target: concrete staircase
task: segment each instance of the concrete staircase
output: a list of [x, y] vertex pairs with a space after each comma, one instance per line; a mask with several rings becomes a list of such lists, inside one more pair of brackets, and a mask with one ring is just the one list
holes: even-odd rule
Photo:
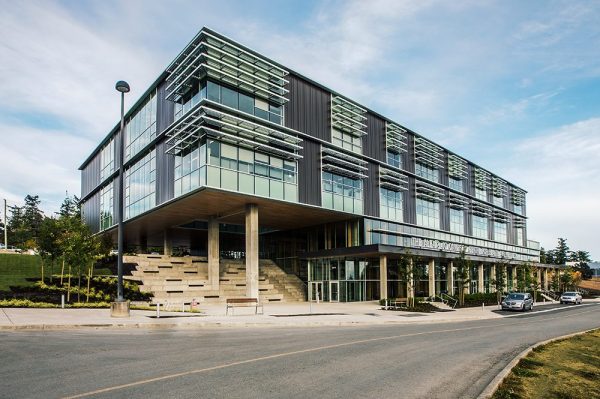
[[[194, 301], [201, 303], [218, 303], [223, 302], [228, 298], [240, 298], [246, 296], [246, 279], [245, 264], [243, 260], [221, 259], [220, 264], [219, 288], [214, 290], [208, 276], [208, 265], [206, 257], [173, 257], [161, 255], [138, 255], [124, 257], [124, 262], [135, 264], [135, 268], [130, 279], [141, 281], [140, 290], [144, 292], [150, 292], [153, 296], [153, 303], [188, 304]], [[302, 281], [297, 277], [286, 273], [270, 260], [260, 260], [259, 267], [259, 302], [293, 302], [305, 300], [305, 291]]]

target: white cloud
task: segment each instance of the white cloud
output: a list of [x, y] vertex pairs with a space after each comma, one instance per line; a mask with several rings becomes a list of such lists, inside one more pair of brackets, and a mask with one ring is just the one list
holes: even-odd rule
[[571, 248], [589, 250], [594, 258], [600, 258], [600, 244], [596, 233], [600, 224], [600, 162], [597, 157], [600, 152], [600, 118], [593, 118], [566, 125], [532, 138], [525, 139], [516, 144], [514, 153], [506, 162], [507, 166], [503, 168], [503, 175], [528, 190], [527, 202], [529, 221], [529, 239], [540, 240], [545, 248], [554, 248], [558, 236], [568, 238]]

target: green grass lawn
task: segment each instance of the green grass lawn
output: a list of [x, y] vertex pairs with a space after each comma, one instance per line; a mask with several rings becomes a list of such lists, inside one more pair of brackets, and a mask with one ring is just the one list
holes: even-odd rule
[[600, 398], [600, 329], [585, 334], [551, 343], [537, 348], [519, 362], [495, 393], [493, 399], [531, 398], [556, 399], [577, 399]]
[[[34, 285], [35, 281], [41, 279], [41, 257], [33, 255], [9, 254], [0, 254], [0, 291], [11, 291], [11, 287], [29, 287]], [[49, 279], [51, 272], [55, 275], [60, 275], [61, 269], [61, 264], [58, 260], [52, 269], [50, 264], [45, 265], [45, 279]], [[96, 268], [93, 275], [107, 275], [112, 273], [108, 268]]]

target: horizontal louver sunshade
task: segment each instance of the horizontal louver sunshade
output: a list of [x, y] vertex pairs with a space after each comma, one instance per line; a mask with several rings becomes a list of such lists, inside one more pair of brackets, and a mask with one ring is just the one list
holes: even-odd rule
[[526, 227], [526, 220], [522, 218], [515, 218], [513, 221], [514, 226], [517, 228], [522, 228]]
[[475, 187], [478, 189], [482, 190], [486, 190], [490, 188], [490, 177], [491, 177], [490, 173], [480, 168], [476, 168], [474, 171], [474, 179]]
[[366, 110], [339, 96], [332, 95], [331, 100], [331, 127], [357, 136], [361, 136], [366, 134]]
[[395, 124], [386, 121], [386, 148], [391, 151], [398, 152], [407, 152], [407, 130]]
[[486, 217], [491, 217], [492, 215], [492, 208], [486, 205], [479, 202], [473, 201], [471, 207], [471, 212], [475, 215]]
[[525, 193], [524, 191], [514, 187], [511, 187], [511, 202], [512, 204], [520, 206], [525, 204]]
[[443, 167], [443, 152], [442, 148], [425, 139], [421, 137], [415, 137], [415, 145], [414, 149], [416, 161], [422, 164], [430, 166], [434, 168], [439, 168]]
[[444, 190], [437, 187], [417, 180], [415, 184], [416, 188], [416, 196], [419, 198], [425, 199], [429, 201], [438, 202], [444, 202]]
[[493, 215], [494, 220], [498, 222], [504, 223], [508, 223], [509, 219], [509, 215], [505, 212], [497, 210], [494, 210]]
[[379, 171], [379, 185], [384, 188], [389, 189], [393, 191], [408, 191], [408, 177], [401, 173], [396, 172], [380, 166]]
[[465, 210], [469, 208], [469, 204], [468, 199], [462, 196], [454, 194], [455, 193], [451, 193], [449, 194], [449, 198], [448, 207], [456, 209]]
[[448, 172], [449, 176], [459, 179], [466, 179], [468, 175], [467, 174], [467, 161], [453, 154], [448, 154]]
[[206, 31], [201, 31], [167, 69], [166, 100], [177, 101], [192, 87], [194, 82], [207, 76], [226, 83], [252, 93], [257, 96], [279, 104], [289, 101], [284, 96], [289, 92], [284, 86], [289, 82], [283, 78], [289, 73], [263, 58], [241, 48]]
[[497, 177], [493, 177], [492, 182], [492, 191], [494, 196], [497, 197], [504, 197], [507, 195], [508, 185], [507, 187], [507, 182]]
[[[220, 109], [212, 108], [204, 105], [197, 108], [169, 127], [166, 132], [167, 138], [167, 153], [177, 154], [189, 147], [205, 135], [245, 147], [282, 156], [289, 159], [297, 159], [302, 157], [297, 152], [303, 148], [299, 145], [302, 141], [300, 138], [272, 127], [244, 119]], [[219, 106], [218, 104], [210, 102], [210, 105]]]
[[322, 168], [323, 170], [332, 172], [356, 179], [368, 177], [363, 173], [367, 170], [366, 166], [367, 162], [361, 159], [335, 150], [323, 146], [322, 151]]

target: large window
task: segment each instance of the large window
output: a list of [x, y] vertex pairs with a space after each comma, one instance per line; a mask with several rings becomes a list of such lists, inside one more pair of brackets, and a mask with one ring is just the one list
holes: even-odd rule
[[402, 222], [403, 220], [403, 191], [394, 191], [384, 188], [380, 188], [380, 217], [387, 220]]
[[458, 209], [450, 208], [449, 210], [450, 230], [452, 233], [465, 234], [465, 222], [464, 217], [465, 213], [463, 209]]
[[336, 145], [349, 150], [356, 153], [362, 153], [362, 137], [358, 136], [336, 129], [332, 129], [332, 143]]
[[401, 154], [400, 154], [396, 152], [387, 150], [387, 163], [392, 166], [399, 168], [402, 168], [402, 159]]
[[415, 165], [415, 174], [428, 180], [435, 182], [439, 182], [439, 170], [436, 168], [417, 162]]
[[523, 246], [525, 246], [524, 239], [524, 229], [519, 227], [519, 228], [514, 229], [516, 230], [516, 245]]
[[472, 219], [473, 229], [473, 236], [479, 238], [488, 239], [488, 219], [485, 217], [477, 215], [473, 215]]
[[125, 126], [125, 160], [128, 160], [149, 144], [156, 136], [156, 119], [157, 109], [156, 92], [154, 92], [135, 114], [135, 115], [128, 120]]
[[428, 201], [421, 198], [416, 198], [416, 221], [419, 226], [432, 228], [436, 229], [440, 229], [440, 204], [437, 202]]
[[504, 207], [504, 198], [502, 197], [493, 196], [493, 201], [494, 205], [501, 207]]
[[[297, 161], [290, 160], [213, 140], [208, 140], [207, 145], [200, 146], [200, 185], [204, 184], [205, 174], [206, 172], [206, 185], [214, 187], [218, 187], [235, 191], [294, 202], [298, 202], [297, 181]], [[207, 152], [207, 165], [205, 166], [203, 160], [204, 147]]]
[[155, 206], [156, 200], [156, 150], [154, 149], [147, 153], [144, 157], [126, 170], [125, 175], [125, 219], [131, 218], [144, 212]]
[[115, 169], [115, 142], [114, 137], [102, 148], [100, 157], [101, 157], [100, 177], [101, 181], [105, 180], [107, 178], [112, 174]]
[[361, 214], [363, 211], [362, 179], [354, 179], [344, 176], [338, 175], [334, 173], [322, 171], [322, 206], [328, 208], [351, 213]]
[[463, 184], [463, 180], [459, 179], [449, 176], [449, 187], [455, 190], [462, 192], [464, 192]]
[[100, 230], [104, 230], [113, 226], [114, 203], [113, 198], [113, 182], [110, 182], [108, 185], [102, 188], [100, 196]]
[[235, 89], [210, 81], [204, 80], [187, 95], [183, 97], [181, 101], [175, 104], [175, 121], [182, 116], [201, 100], [206, 98], [224, 105], [278, 124], [283, 124], [283, 110], [282, 106], [270, 103], [260, 98], [245, 94]]
[[517, 205], [513, 204], [513, 211], [516, 213], [520, 215], [523, 215], [523, 206], [521, 205]]
[[488, 200], [487, 195], [487, 190], [485, 189], [475, 188], [475, 194], [476, 198], [482, 200], [486, 201]]
[[507, 226], [506, 224], [501, 222], [495, 221], [494, 224], [494, 237], [495, 241], [506, 243], [507, 241]]
[[191, 146], [181, 154], [175, 156], [174, 183], [174, 193], [175, 197], [179, 196], [185, 193], [192, 191], [200, 186], [200, 148], [197, 144]]

